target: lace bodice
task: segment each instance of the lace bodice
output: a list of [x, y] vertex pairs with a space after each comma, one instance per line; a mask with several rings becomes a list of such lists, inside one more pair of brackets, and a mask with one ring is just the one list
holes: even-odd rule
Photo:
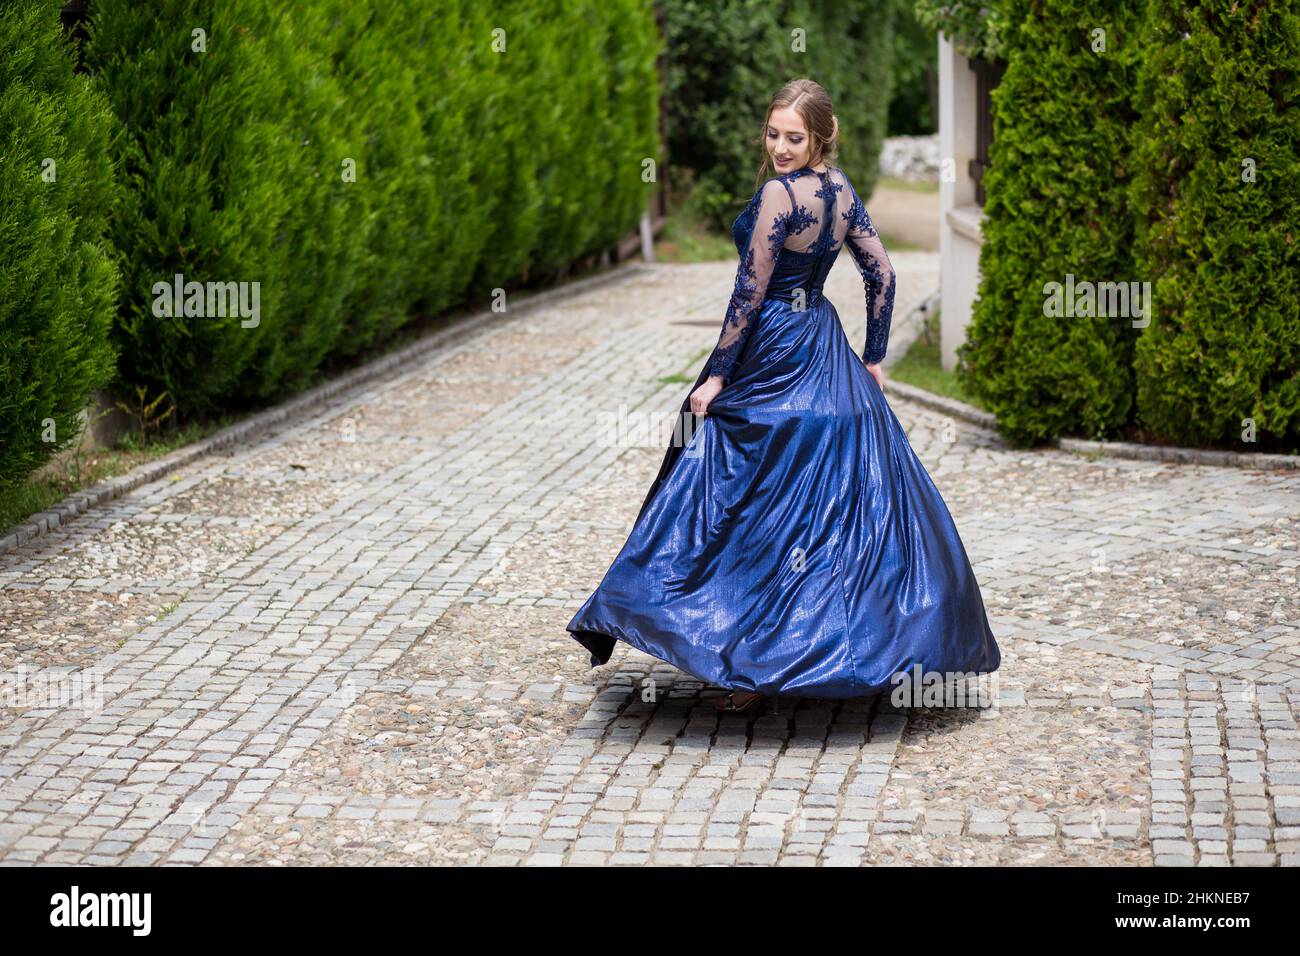
[[735, 283], [717, 345], [709, 361], [709, 372], [729, 381], [757, 314], [770, 291], [810, 307], [821, 294], [822, 285], [841, 248], [847, 245], [864, 282], [868, 322], [863, 358], [868, 365], [882, 361], [886, 351], [895, 291], [895, 272], [864, 205], [842, 170], [829, 166], [823, 174], [806, 167], [767, 180], [736, 219], [731, 230], [740, 256]]

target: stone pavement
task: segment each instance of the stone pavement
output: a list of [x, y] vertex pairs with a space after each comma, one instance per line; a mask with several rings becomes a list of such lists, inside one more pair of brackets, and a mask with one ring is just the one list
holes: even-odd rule
[[[1003, 657], [994, 708], [895, 708], [889, 699], [768, 701], [758, 713], [718, 717], [707, 703], [714, 690], [623, 644], [597, 669], [563, 628], [620, 548], [662, 457], [664, 438], [643, 424], [670, 421], [718, 335], [734, 264], [642, 267], [607, 285], [493, 322], [386, 383], [364, 387], [226, 457], [202, 459], [0, 559], [0, 860], [8, 864], [701, 864], [850, 865], [896, 863], [1294, 865], [1300, 858], [1300, 603], [1297, 598], [1299, 478], [1286, 474], [1008, 450], [991, 434], [894, 398], [891, 403], [953, 512], [981, 586]], [[861, 280], [843, 256], [826, 288], [858, 350], [863, 340]], [[899, 316], [938, 284], [934, 254], [897, 252]]]

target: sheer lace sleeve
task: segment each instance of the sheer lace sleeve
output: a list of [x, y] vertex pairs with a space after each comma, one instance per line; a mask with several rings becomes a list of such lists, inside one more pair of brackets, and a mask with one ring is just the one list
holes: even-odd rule
[[776, 259], [786, 239], [792, 202], [785, 185], [778, 179], [772, 179], [765, 184], [758, 198], [759, 204], [754, 224], [740, 256], [735, 282], [720, 337], [709, 364], [710, 375], [720, 375], [728, 383], [744, 343], [750, 333], [752, 320], [761, 306]]
[[852, 203], [847, 213], [848, 225], [845, 242], [863, 278], [865, 289], [867, 321], [867, 332], [863, 360], [867, 364], [876, 364], [884, 358], [887, 347], [895, 294], [896, 276], [884, 247], [864, 205], [850, 183]]

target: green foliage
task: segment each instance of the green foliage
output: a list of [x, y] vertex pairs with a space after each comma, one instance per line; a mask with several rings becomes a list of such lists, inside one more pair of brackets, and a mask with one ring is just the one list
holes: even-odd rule
[[108, 338], [119, 276], [103, 237], [116, 196], [109, 145], [113, 132], [112, 115], [102, 97], [73, 71], [73, 58], [63, 38], [56, 8], [38, 0], [10, 0], [0, 17], [0, 210], [0, 436], [0, 487], [7, 495], [27, 475], [81, 435], [80, 416], [93, 391], [112, 376], [113, 354]]
[[[1008, 68], [993, 97], [995, 134], [986, 186], [980, 287], [957, 370], [960, 385], [996, 415], [1007, 440], [1022, 446], [1076, 430], [1096, 439], [1128, 422], [1133, 403], [1132, 349], [1137, 332], [1130, 317], [1045, 315], [1046, 285], [1054, 283], [1139, 281], [1132, 258], [1133, 226], [1128, 204], [1131, 138], [1141, 127], [1130, 99], [1141, 49], [1137, 42], [1140, 17], [1122, 0], [1005, 0], [1000, 7], [1015, 26], [1007, 38]], [[1105, 24], [1106, 52], [1094, 52], [1094, 29]]]
[[168, 397], [166, 392], [161, 393], [152, 399], [148, 398], [147, 389], [143, 386], [136, 386], [136, 395], [133, 402], [117, 400], [116, 407], [135, 420], [137, 439], [139, 447], [145, 447], [151, 434], [159, 433], [162, 425], [175, 411], [175, 404], [170, 404], [165, 408], [161, 407]]
[[1134, 157], [1133, 207], [1144, 211], [1139, 223], [1138, 270], [1154, 283], [1154, 317], [1137, 343], [1138, 413], [1143, 424], [1184, 444], [1228, 443], [1247, 451], [1261, 447], [1240, 444], [1245, 419], [1254, 419], [1258, 442], [1293, 451], [1300, 436], [1300, 14], [1292, 4], [1211, 0], [1193, 6], [1170, 0], [1152, 0], [1142, 45], [1148, 52], [1139, 74], [1137, 98], [1144, 118]]
[[[261, 403], [307, 386], [325, 361], [361, 352], [387, 341], [413, 314], [441, 312], [492, 289], [559, 272], [633, 229], [653, 187], [640, 176], [642, 159], [657, 159], [655, 59], [659, 43], [651, 6], [637, 0], [519, 3], [499, 11], [468, 0], [316, 0], [290, 5], [268, 0], [168, 0], [146, 5], [124, 0], [96, 0], [87, 59], [127, 131], [119, 152], [129, 199], [112, 227], [126, 277], [115, 336], [121, 348], [119, 392], [138, 385], [174, 395], [180, 419]], [[241, 317], [156, 315], [154, 286], [178, 274], [187, 281], [259, 283], [261, 316], [255, 325]]]
[[[336, 172], [342, 150], [343, 104], [326, 63], [310, 46], [301, 14], [267, 0], [170, 0], [144, 6], [127, 0], [96, 0], [87, 59], [126, 131], [119, 154], [128, 200], [113, 224], [112, 239], [120, 253], [125, 281], [116, 331], [121, 383], [171, 393], [183, 416], [280, 394], [297, 386], [333, 347], [343, 327], [343, 300], [353, 281], [359, 236], [350, 226], [358, 206]], [[260, 290], [260, 322], [247, 328], [240, 315], [155, 316], [155, 283], [170, 283], [177, 273], [187, 282], [256, 282]]]
[[[1002, 59], [1008, 54], [1006, 36], [1016, 22], [1008, 16], [1007, 4], [985, 0], [915, 0], [915, 11], [918, 21], [928, 30], [941, 32], [952, 41], [957, 52], [969, 58]], [[1104, 6], [1098, 6], [1099, 13], [1104, 12]]]
[[[1300, 136], [1300, 13], [1260, 2], [1151, 0], [1136, 11], [1127, 4], [1058, 0], [1000, 0], [995, 13], [1016, 27], [1002, 33], [1009, 66], [994, 96], [995, 137], [987, 179], [980, 290], [957, 372], [964, 386], [995, 413], [1007, 439], [1021, 445], [1068, 434], [1294, 451], [1300, 428]], [[1044, 314], [1044, 283], [1064, 283], [1070, 273], [1077, 281], [1146, 283], [1153, 297], [1145, 323], [1132, 317], [1051, 317]], [[1092, 49], [1099, 28], [1105, 31], [1105, 52]], [[1253, 422], [1253, 445], [1241, 443]]]
[[[690, 188], [696, 211], [725, 230], [752, 194], [765, 151], [762, 125], [769, 100], [786, 82], [801, 77], [813, 78], [828, 91], [840, 122], [838, 162], [864, 197], [873, 191], [891, 96], [892, 14], [869, 4], [832, 4], [821, 0], [663, 0], [668, 62], [665, 104], [668, 146], [673, 165], [671, 180], [675, 189]], [[792, 50], [794, 30], [803, 30], [804, 52]]]
[[[55, 4], [13, 0], [0, 18], [0, 243], [0, 485], [16, 483], [78, 434], [79, 416], [94, 389], [110, 382], [117, 351], [115, 391], [146, 429], [162, 421], [145, 396], [169, 395], [182, 422], [259, 405], [309, 385], [325, 363], [382, 345], [415, 315], [441, 312], [493, 290], [560, 274], [581, 258], [609, 247], [635, 225], [654, 187], [647, 163], [659, 164], [657, 59], [661, 44], [652, 6], [642, 0], [527, 2], [497, 10], [468, 0], [313, 0], [291, 5], [269, 0], [94, 0], [85, 52], [90, 78], [74, 76]], [[257, 284], [259, 320], [240, 314], [165, 314], [159, 289], [180, 274], [184, 282]], [[56, 160], [56, 182], [40, 179], [45, 157]]]
[[888, 135], [929, 135], [937, 131], [937, 117], [931, 101], [931, 83], [937, 96], [937, 30], [922, 23], [917, 17], [915, 0], [890, 0], [893, 21], [892, 79], [894, 88], [888, 111]]

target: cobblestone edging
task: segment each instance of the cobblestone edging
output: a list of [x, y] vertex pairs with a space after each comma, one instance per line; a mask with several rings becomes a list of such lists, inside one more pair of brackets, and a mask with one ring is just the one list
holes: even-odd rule
[[[1300, 470], [1300, 456], [1278, 454], [1250, 453], [1148, 445], [1124, 442], [1095, 441], [1072, 438], [1059, 438], [1051, 441], [1050, 445], [1063, 451], [1123, 459], [1257, 469]], [[939, 395], [893, 379], [886, 379], [884, 391], [955, 418], [960, 419], [993, 432], [997, 432], [997, 420], [995, 415], [955, 399]]]
[[644, 265], [633, 264], [537, 293], [499, 313], [490, 311], [473, 314], [395, 351], [225, 429], [156, 460], [141, 464], [127, 473], [75, 492], [45, 511], [32, 514], [27, 521], [0, 533], [0, 555], [9, 553], [98, 506], [117, 499], [135, 489], [156, 480], [204, 456], [244, 442], [322, 406], [331, 399], [358, 386], [404, 368], [433, 351], [476, 332], [495, 319], [516, 317], [522, 310], [547, 305], [561, 299], [579, 295], [610, 282], [624, 281], [645, 271]]

